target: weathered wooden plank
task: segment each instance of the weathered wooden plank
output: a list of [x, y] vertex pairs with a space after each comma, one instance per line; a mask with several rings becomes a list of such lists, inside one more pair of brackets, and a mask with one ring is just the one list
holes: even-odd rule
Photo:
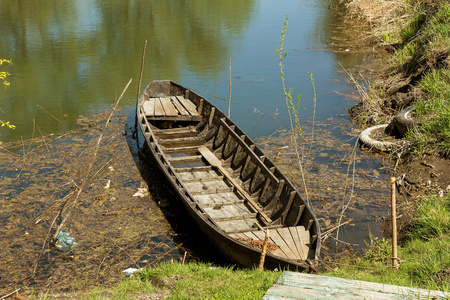
[[299, 235], [297, 230], [296, 227], [291, 227], [287, 228], [282, 228], [278, 229], [279, 232], [283, 232], [283, 236], [285, 234], [290, 234], [290, 236], [291, 236], [298, 253], [301, 259], [307, 259], [308, 251], [309, 250]]
[[210, 166], [199, 166], [195, 167], [187, 167], [174, 169], [178, 172], [176, 173], [187, 172], [198, 172], [212, 170], [212, 167]]
[[[279, 256], [284, 257], [288, 257], [289, 254], [286, 251], [286, 247], [282, 247], [272, 239], [270, 238], [274, 230], [269, 230], [269, 239], [271, 243], [277, 244], [277, 245], [281, 247], [276, 250], [271, 252], [272, 253]], [[255, 239], [263, 241], [265, 240], [265, 232], [261, 231], [253, 231], [252, 234], [256, 237]]]
[[143, 109], [146, 116], [154, 116], [154, 98], [150, 98], [149, 100], [145, 101], [144, 101], [143, 105]]
[[[248, 220], [246, 219], [253, 219], [255, 222], [257, 215], [256, 213], [250, 213], [250, 214], [234, 216], [220, 216], [222, 217], [212, 216], [210, 215], [213, 221], [218, 222], [233, 221], [237, 220], [242, 219]], [[209, 212], [208, 213], [209, 215]]]
[[152, 130], [155, 135], [164, 134], [180, 133], [189, 132], [197, 132], [195, 126], [186, 126], [188, 127], [170, 128], [165, 129], [161, 129], [154, 127], [153, 126]]
[[161, 139], [181, 138], [193, 137], [198, 135], [198, 133], [193, 131], [183, 131], [185, 132], [172, 133], [168, 133], [160, 132], [154, 135], [157, 137]]
[[196, 195], [195, 197], [205, 208], [210, 206], [221, 205], [234, 205], [242, 203], [245, 201], [238, 197], [237, 196], [234, 192], [230, 192], [228, 193], [209, 194], [205, 195]]
[[165, 115], [168, 116], [177, 116], [179, 113], [177, 109], [173, 104], [170, 98], [171, 97], [161, 97], [160, 100], [165, 112]]
[[256, 241], [264, 241], [265, 235], [265, 233], [261, 231], [248, 231], [246, 232], [242, 232], [248, 239], [252, 239]]
[[224, 181], [211, 178], [213, 179], [207, 180], [208, 179], [203, 180], [187, 182], [184, 182], [184, 186], [185, 186], [187, 190], [194, 194], [213, 194], [219, 192], [227, 192], [232, 191], [232, 187], [228, 186]]
[[179, 112], [180, 116], [181, 115], [187, 116], [190, 115], [189, 113], [180, 102], [176, 96], [172, 96], [171, 99], [171, 100], [173, 104]]
[[182, 156], [171, 156], [167, 157], [167, 160], [172, 163], [177, 164], [187, 163], [192, 162], [200, 162], [202, 157], [201, 155], [184, 155]]
[[204, 179], [215, 178], [223, 180], [223, 176], [218, 175], [214, 170], [199, 170], [201, 171], [187, 172], [180, 172], [179, 174], [179, 178], [184, 182], [196, 181]]
[[205, 136], [200, 135], [196, 135], [196, 136], [187, 137], [173, 138], [167, 138], [159, 139], [160, 141], [160, 143], [174, 143], [190, 141], [200, 141], [204, 143], [205, 141]]
[[299, 252], [295, 243], [295, 241], [289, 229], [290, 228], [284, 227], [276, 230], [277, 233], [282, 237], [286, 244], [287, 245], [288, 245], [292, 252], [298, 254], [299, 256]]
[[229, 221], [233, 221], [233, 219], [243, 219], [250, 218], [250, 215], [253, 215], [253, 219], [257, 220], [256, 219], [256, 213], [252, 213], [244, 204], [239, 204], [235, 205], [218, 205], [211, 207], [203, 208], [214, 220], [219, 221], [226, 221], [225, 218], [229, 219]]
[[245, 239], [248, 237], [243, 233], [233, 233], [235, 234], [230, 234], [231, 237], [236, 238], [240, 238]]
[[185, 98], [181, 96], [176, 96], [179, 101], [189, 113], [189, 114], [193, 116], [198, 115], [197, 108], [190, 100]]
[[205, 141], [200, 138], [198, 139], [176, 139], [164, 140], [158, 141], [160, 146], [162, 146], [166, 148], [170, 148], [189, 147], [196, 146], [200, 147], [200, 146], [204, 145]]
[[220, 222], [216, 222], [220, 227], [221, 228], [228, 233], [235, 233], [239, 232], [250, 231], [252, 228], [254, 221], [250, 219], [249, 220], [245, 219], [241, 220], [231, 221]]
[[310, 232], [306, 230], [305, 229], [303, 226], [297, 226], [296, 228], [299, 236], [304, 243], [304, 244], [309, 246], [311, 242], [311, 239]]
[[287, 256], [287, 258], [295, 260], [300, 258], [299, 254], [295, 251], [293, 251], [289, 245], [277, 231], [278, 229], [274, 230], [271, 230], [269, 235], [271, 240], [280, 247]]
[[267, 292], [263, 298], [265, 300], [294, 299], [390, 299], [445, 299], [446, 295], [442, 292], [429, 290], [425, 290], [399, 286], [368, 282], [302, 273], [290, 272], [284, 272], [273, 286]]
[[163, 106], [160, 100], [160, 98], [151, 98], [154, 99], [154, 115], [157, 116], [166, 116]]
[[168, 116], [162, 115], [160, 116], [148, 116], [149, 120], [166, 121], [194, 121], [192, 122], [202, 121], [203, 117], [199, 115], [195, 116], [188, 115], [186, 116]]
[[176, 155], [181, 153], [182, 154], [198, 154], [198, 147], [196, 146], [188, 146], [186, 147], [176, 147], [164, 149], [164, 152], [169, 155]]

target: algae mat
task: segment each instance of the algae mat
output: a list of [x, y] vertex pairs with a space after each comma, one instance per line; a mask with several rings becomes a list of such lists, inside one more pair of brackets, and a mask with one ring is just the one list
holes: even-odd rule
[[[152, 165], [142, 170], [136, 163], [136, 153], [130, 150], [127, 133], [125, 116], [115, 116], [103, 135], [97, 155], [92, 157], [107, 116], [102, 114], [78, 119], [79, 129], [57, 136], [41, 136], [25, 141], [1, 144], [0, 152], [0, 296], [20, 287], [22, 292], [70, 291], [95, 286], [115, 283], [125, 278], [123, 271], [129, 267], [138, 268], [165, 260], [179, 259], [179, 248], [173, 242], [173, 230], [157, 203], [168, 200], [148, 193], [147, 184], [142, 181], [142, 173], [153, 173]], [[61, 231], [69, 235], [73, 243], [62, 252], [48, 243], [54, 234], [57, 227], [70, 210], [70, 214]], [[80, 183], [84, 179], [88, 181], [77, 202], [73, 205]], [[92, 173], [87, 174], [88, 166], [93, 162]]]

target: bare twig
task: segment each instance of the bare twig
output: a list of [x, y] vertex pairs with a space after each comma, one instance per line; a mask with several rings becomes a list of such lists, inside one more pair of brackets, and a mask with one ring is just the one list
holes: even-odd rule
[[[357, 139], [355, 143], [355, 145], [352, 152], [353, 152], [353, 159], [352, 163], [348, 165], [347, 170], [346, 178], [348, 178], [350, 169], [350, 165], [352, 165], [352, 175], [351, 192], [348, 200], [347, 203], [343, 203], [341, 212], [339, 218], [338, 224], [341, 224], [345, 212], [348, 207], [352, 201], [353, 196], [354, 192], [355, 180], [356, 152], [356, 148], [358, 144], [359, 140]], [[336, 234], [336, 239], [340, 238], [339, 237], [339, 231], [340, 225], [337, 229]], [[345, 190], [347, 187], [346, 185]]]
[[50, 152], [50, 151], [44, 136], [41, 131], [38, 125], [36, 124], [37, 127], [39, 132], [40, 133], [46, 147], [48, 152]]
[[335, 231], [339, 228], [348, 224], [352, 221], [354, 220], [352, 219], [350, 219], [343, 223], [339, 224], [336, 226], [326, 231], [321, 234], [321, 239], [324, 240], [329, 237], [329, 235]]
[[229, 59], [229, 91], [228, 108], [228, 118], [230, 118], [231, 101], [232, 84], [231, 81], [231, 56]]
[[121, 94], [111, 112], [106, 122], [103, 130], [98, 139], [95, 147], [93, 153], [93, 157], [91, 162], [86, 172], [87, 176], [85, 178], [82, 182], [74, 200], [66, 215], [57, 229], [53, 237], [55, 241], [58, 235], [72, 211], [77, 203], [82, 192], [92, 178], [87, 179], [89, 174], [91, 171], [95, 161], [100, 145], [102, 139], [108, 125], [119, 103], [128, 87], [131, 84], [132, 80], [131, 78]]
[[60, 123], [62, 122], [49, 112], [40, 106], [38, 105], [36, 106], [48, 114], [52, 117], [57, 121]]
[[15, 294], [22, 289], [20, 288], [18, 289], [17, 289], [14, 291], [8, 294], [1, 297], [0, 296], [0, 300], [6, 299], [7, 298]]
[[[142, 77], [143, 72], [144, 68], [145, 55], [147, 43], [147, 40], [145, 40], [142, 57], [141, 63], [141, 67], [139, 79], [136, 104], [136, 110], [139, 108], [137, 107], [139, 102], [140, 92]], [[138, 120], [139, 119], [135, 118], [135, 132], [137, 138], [137, 124]]]

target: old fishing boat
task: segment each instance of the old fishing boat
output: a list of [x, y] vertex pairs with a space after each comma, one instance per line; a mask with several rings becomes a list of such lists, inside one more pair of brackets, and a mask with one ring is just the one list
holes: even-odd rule
[[185, 205], [190, 214], [218, 249], [235, 263], [245, 267], [253, 267], [259, 263], [264, 241], [268, 232], [268, 250], [265, 259], [265, 267], [270, 269], [283, 268], [312, 271], [316, 268], [320, 249], [320, 231], [317, 220], [299, 193], [289, 181], [249, 138], [244, 132], [211, 103], [194, 92], [171, 81], [151, 81], [140, 97], [137, 107], [137, 119], [147, 144], [158, 164]]

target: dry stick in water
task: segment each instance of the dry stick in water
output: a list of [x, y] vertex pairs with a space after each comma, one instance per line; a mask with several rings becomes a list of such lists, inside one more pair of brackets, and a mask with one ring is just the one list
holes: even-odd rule
[[[145, 40], [142, 57], [140, 74], [139, 79], [137, 95], [136, 108], [137, 111], [138, 109], [140, 93], [140, 89], [141, 85], [142, 77], [144, 66], [145, 55], [147, 43], [147, 40]], [[138, 120], [136, 117], [135, 122], [135, 129], [136, 139], [137, 137], [137, 124]]]
[[36, 106], [48, 114], [53, 118], [60, 123], [62, 122], [49, 112], [40, 106], [38, 105]]
[[390, 178], [391, 188], [391, 198], [392, 230], [392, 264], [393, 268], [398, 269], [399, 265], [399, 260], [397, 256], [397, 230], [396, 217], [397, 219], [396, 212], [396, 197], [395, 184], [396, 180], [394, 176]]
[[93, 178], [94, 177], [88, 178], [88, 176], [91, 171], [95, 161], [96, 156], [100, 146], [100, 143], [108, 125], [115, 111], [125, 92], [132, 81], [131, 78], [121, 94], [111, 112], [106, 122], [103, 130], [98, 139], [97, 143], [93, 152], [93, 158], [87, 170], [85, 179], [82, 182], [74, 200], [66, 215], [57, 229], [53, 237], [53, 241], [55, 241], [58, 235], [72, 211], [78, 201], [81, 194], [84, 189]]
[[231, 101], [231, 93], [232, 89], [231, 76], [231, 56], [229, 59], [229, 91], [228, 108], [228, 118], [230, 118]]
[[[356, 158], [356, 150], [359, 140], [357, 139], [355, 143], [355, 145], [352, 152], [353, 153], [352, 172], [352, 178], [351, 193], [348, 201], [349, 202], [345, 203], [343, 201], [342, 208], [339, 218], [338, 224], [341, 224], [345, 212], [349, 206], [352, 201], [353, 196], [354, 192], [355, 182], [355, 178], [356, 170], [355, 172]], [[340, 226], [338, 226], [336, 233], [336, 240], [340, 239], [339, 238], [339, 232]], [[346, 182], [348, 177], [350, 169], [350, 163], [347, 168], [346, 178]], [[345, 189], [346, 191], [347, 187], [346, 185]]]
[[15, 294], [22, 289], [20, 288], [19, 288], [14, 291], [8, 294], [1, 297], [0, 296], [0, 300], [6, 299], [6, 298], [10, 297]]
[[330, 236], [330, 234], [337, 230], [337, 229], [350, 223], [354, 219], [350, 219], [345, 222], [338, 225], [332, 228], [321, 234], [321, 238], [323, 241]]

